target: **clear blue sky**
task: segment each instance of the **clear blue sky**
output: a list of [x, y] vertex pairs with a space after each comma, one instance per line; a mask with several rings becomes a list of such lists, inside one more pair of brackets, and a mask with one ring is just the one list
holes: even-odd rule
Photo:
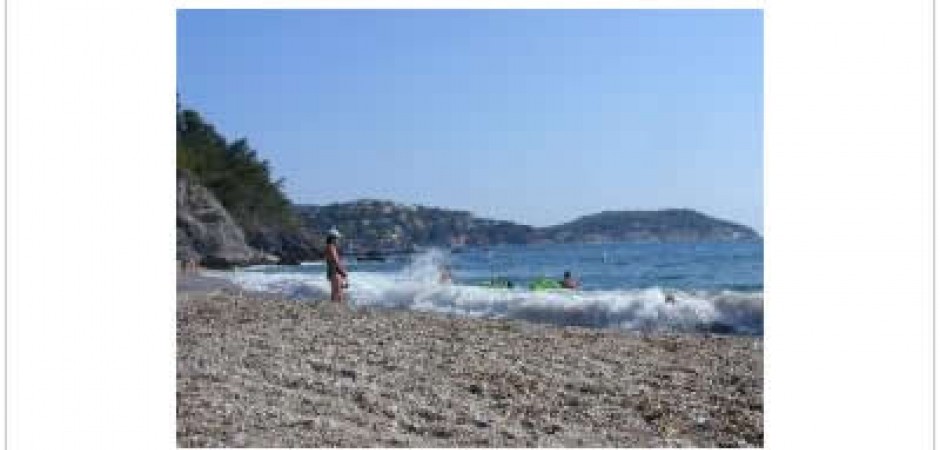
[[615, 10], [475, 11], [433, 10], [345, 11], [313, 10], [182, 10], [178, 12], [178, 89], [184, 105], [199, 110], [228, 138], [244, 137], [286, 182], [287, 195], [296, 203], [324, 203], [372, 198], [468, 210], [478, 215], [542, 226], [605, 210], [687, 207], [763, 230], [763, 18], [760, 10]]

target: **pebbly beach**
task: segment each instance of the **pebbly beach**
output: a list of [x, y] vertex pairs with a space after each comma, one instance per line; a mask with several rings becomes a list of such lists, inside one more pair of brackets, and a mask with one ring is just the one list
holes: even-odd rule
[[469, 318], [411, 311], [289, 300], [243, 291], [226, 283], [194, 276], [182, 276], [177, 285], [177, 442], [180, 447], [599, 447], [759, 447], [763, 445], [763, 341], [758, 337], [699, 334], [651, 333], [533, 324], [524, 321]]

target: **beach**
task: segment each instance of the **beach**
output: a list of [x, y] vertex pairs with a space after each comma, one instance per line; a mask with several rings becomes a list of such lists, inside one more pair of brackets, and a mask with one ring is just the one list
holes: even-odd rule
[[244, 291], [220, 281], [184, 275], [177, 283], [177, 442], [180, 447], [518, 447], [549, 446], [580, 447], [763, 447], [763, 341], [761, 337], [682, 333], [644, 333], [607, 329], [535, 324], [517, 320], [480, 319], [384, 308], [349, 307], [325, 302], [295, 301]]

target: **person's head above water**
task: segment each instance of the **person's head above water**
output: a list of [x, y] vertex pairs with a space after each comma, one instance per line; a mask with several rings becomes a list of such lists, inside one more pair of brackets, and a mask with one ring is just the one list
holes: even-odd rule
[[565, 271], [563, 279], [561, 282], [561, 287], [572, 289], [577, 288], [577, 281], [571, 277], [571, 271]]

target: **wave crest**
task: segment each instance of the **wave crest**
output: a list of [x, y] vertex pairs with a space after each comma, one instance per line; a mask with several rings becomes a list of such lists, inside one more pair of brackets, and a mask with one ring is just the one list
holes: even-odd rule
[[[661, 288], [590, 291], [572, 291], [560, 290], [535, 292], [522, 289], [496, 289], [474, 286], [437, 284], [435, 272], [411, 268], [398, 274], [384, 274], [368, 272], [351, 273], [348, 294], [351, 305], [407, 309], [479, 317], [518, 319], [541, 323], [649, 331], [690, 331], [744, 334], [763, 334], [763, 294], [759, 292], [724, 291], [718, 292], [669, 290]], [[222, 277], [248, 290], [272, 293], [299, 300], [316, 300], [329, 298], [329, 284], [325, 278], [301, 273], [267, 273], [244, 271], [240, 272], [215, 272], [210, 275]], [[667, 293], [673, 300], [667, 302]]]

